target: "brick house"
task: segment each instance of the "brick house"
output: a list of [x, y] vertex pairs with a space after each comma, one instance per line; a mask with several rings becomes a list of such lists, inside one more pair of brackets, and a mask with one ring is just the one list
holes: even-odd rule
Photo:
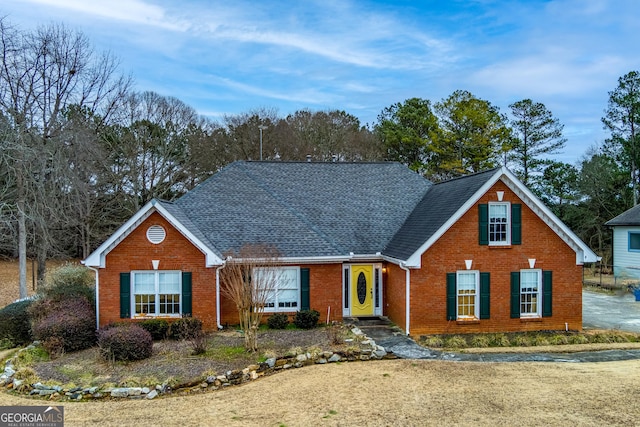
[[208, 330], [238, 321], [234, 305], [220, 297], [219, 270], [225, 266], [225, 253], [251, 243], [273, 244], [281, 254], [281, 277], [265, 311], [292, 313], [304, 309], [317, 309], [322, 320], [340, 320], [345, 316], [387, 316], [409, 334], [582, 329], [581, 267], [584, 262], [596, 262], [597, 256], [507, 169], [499, 168], [435, 184], [397, 163], [234, 162], [174, 202], [151, 200], [83, 262], [96, 271], [98, 325], [124, 320], [154, 317], [174, 318], [186, 313], [201, 319]]

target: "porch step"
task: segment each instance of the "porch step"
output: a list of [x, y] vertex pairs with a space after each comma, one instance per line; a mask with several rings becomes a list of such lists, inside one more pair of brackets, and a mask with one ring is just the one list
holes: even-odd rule
[[386, 326], [391, 325], [392, 322], [385, 316], [368, 316], [366, 317], [343, 317], [343, 322], [346, 323], [352, 324], [359, 327], [374, 326]]

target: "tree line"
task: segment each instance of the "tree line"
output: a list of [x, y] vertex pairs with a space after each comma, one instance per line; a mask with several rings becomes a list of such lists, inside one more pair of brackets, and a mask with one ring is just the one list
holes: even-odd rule
[[85, 257], [148, 201], [154, 198], [174, 200], [234, 160], [327, 161], [399, 161], [434, 182], [503, 165], [507, 165], [596, 251], [603, 255], [611, 242], [602, 224], [635, 203], [639, 161], [637, 130], [639, 77], [635, 71], [621, 78], [618, 87], [612, 92], [603, 122], [612, 136], [600, 146], [592, 148], [577, 166], [551, 160], [564, 146], [563, 126], [544, 105], [527, 98], [509, 105], [509, 116], [488, 101], [460, 89], [438, 102], [416, 97], [383, 109], [374, 124], [362, 124], [358, 118], [341, 110], [315, 111], [304, 109], [282, 117], [275, 109], [263, 108], [224, 117], [218, 122], [208, 119], [177, 98], [133, 90], [133, 78], [120, 71], [118, 60], [112, 54], [96, 52], [85, 35], [60, 24], [51, 24], [26, 32], [4, 18], [0, 20], [0, 221], [0, 255], [20, 258], [21, 295], [26, 295], [26, 258], [36, 258], [39, 282], [44, 278], [47, 257]]

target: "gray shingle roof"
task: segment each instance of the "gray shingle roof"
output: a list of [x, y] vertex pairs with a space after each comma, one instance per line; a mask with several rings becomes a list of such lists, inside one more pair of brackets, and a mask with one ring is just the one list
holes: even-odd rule
[[398, 230], [431, 186], [429, 181], [397, 163], [234, 162], [169, 206], [181, 217], [175, 217], [197, 236], [204, 236], [220, 256], [230, 250], [238, 250], [245, 243], [263, 243], [275, 245], [284, 257], [348, 256], [350, 252], [357, 254], [374, 254], [381, 251]]
[[454, 179], [433, 185], [418, 204], [402, 226], [382, 252], [385, 255], [402, 260], [406, 260], [413, 254], [438, 230], [447, 222], [452, 215], [492, 177], [495, 173], [496, 169], [486, 171]]
[[636, 205], [636, 206], [626, 211], [612, 219], [606, 222], [605, 225], [610, 226], [640, 226], [640, 205]]

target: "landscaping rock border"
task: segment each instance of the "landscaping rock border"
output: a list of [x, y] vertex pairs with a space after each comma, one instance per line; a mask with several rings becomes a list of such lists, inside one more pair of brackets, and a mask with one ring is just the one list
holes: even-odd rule
[[119, 399], [153, 399], [163, 395], [178, 394], [187, 394], [198, 392], [219, 390], [230, 386], [239, 385], [284, 370], [312, 365], [342, 362], [364, 361], [396, 358], [393, 354], [388, 352], [369, 338], [357, 327], [352, 327], [351, 331], [357, 338], [345, 341], [354, 343], [353, 348], [346, 351], [306, 351], [299, 354], [270, 358], [261, 363], [251, 365], [241, 370], [228, 371], [221, 375], [212, 375], [201, 381], [179, 385], [173, 388], [166, 384], [158, 384], [154, 388], [144, 387], [127, 387], [105, 388], [95, 387], [85, 388], [77, 387], [69, 389], [56, 385], [49, 385], [40, 383], [28, 384], [19, 379], [15, 379], [16, 370], [14, 365], [14, 361], [22, 351], [31, 350], [41, 343], [36, 342], [19, 351], [11, 358], [6, 361], [4, 370], [0, 377], [0, 386], [18, 393], [51, 400], [78, 401], [92, 399], [112, 398]]

